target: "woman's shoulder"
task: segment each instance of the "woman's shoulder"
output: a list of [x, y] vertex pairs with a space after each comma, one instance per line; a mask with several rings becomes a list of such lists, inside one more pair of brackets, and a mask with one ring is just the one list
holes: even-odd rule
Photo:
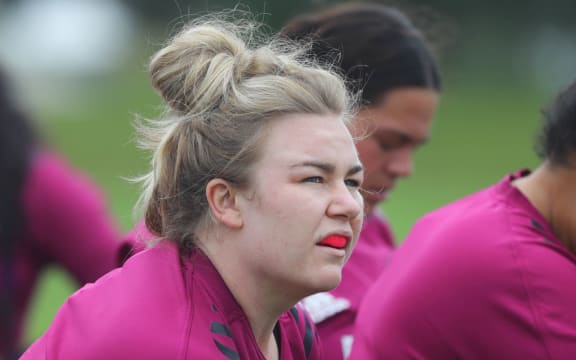
[[188, 305], [181, 281], [177, 252], [164, 245], [141, 252], [129, 259], [123, 266], [108, 273], [93, 283], [86, 285], [71, 295], [60, 309], [47, 333], [37, 342], [45, 348], [46, 354], [54, 358], [99, 358], [115, 359], [134, 358], [142, 348], [147, 352], [143, 358], [150, 358], [157, 347], [154, 343], [173, 345], [161, 347], [165, 350], [174, 348], [174, 359], [180, 346], [174, 343], [183, 341], [181, 335], [185, 333]]

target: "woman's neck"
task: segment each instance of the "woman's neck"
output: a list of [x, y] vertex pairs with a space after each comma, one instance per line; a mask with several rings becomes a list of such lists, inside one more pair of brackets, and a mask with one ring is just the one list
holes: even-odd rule
[[278, 346], [274, 334], [274, 329], [281, 314], [286, 311], [285, 304], [277, 302], [275, 294], [271, 291], [267, 291], [263, 281], [259, 281], [253, 282], [250, 276], [244, 275], [234, 272], [224, 270], [220, 273], [230, 291], [244, 312], [249, 322], [255, 338], [262, 352], [268, 360], [278, 358]]
[[202, 246], [202, 250], [210, 260], [222, 278], [224, 282], [245, 314], [249, 322], [256, 341], [261, 351], [268, 360], [279, 359], [279, 348], [274, 333], [274, 329], [281, 315], [297, 302], [290, 303], [275, 286], [273, 279], [267, 279], [265, 274], [258, 277], [250, 267], [243, 264], [237, 255], [228, 253], [229, 250], [219, 246]]
[[514, 185], [520, 190], [547, 221], [558, 238], [572, 253], [576, 254], [576, 169], [565, 167], [552, 166], [548, 163], [544, 163], [531, 174], [514, 182]]

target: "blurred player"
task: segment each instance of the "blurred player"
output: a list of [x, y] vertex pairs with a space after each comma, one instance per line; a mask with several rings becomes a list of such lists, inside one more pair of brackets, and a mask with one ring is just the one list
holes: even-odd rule
[[167, 108], [164, 117], [139, 128], [144, 143], [153, 153], [152, 170], [144, 178], [145, 226], [160, 242], [130, 258], [123, 267], [75, 293], [60, 310], [48, 332], [25, 353], [22, 359], [224, 359], [322, 359], [314, 325], [296, 305], [306, 295], [331, 289], [340, 282], [342, 268], [351, 253], [361, 228], [363, 204], [359, 189], [364, 175], [347, 123], [352, 103], [342, 78], [302, 57], [302, 50], [282, 42], [244, 43], [242, 35], [255, 40], [254, 24], [237, 20], [233, 23], [203, 17], [185, 28], [151, 59], [150, 71], [153, 85], [163, 97]]
[[392, 359], [513, 359], [532, 360], [549, 359], [566, 360], [573, 359], [576, 353], [576, 237], [576, 82], [557, 96], [545, 114], [538, 144], [542, 163], [535, 171], [520, 170], [509, 175], [493, 186], [459, 200], [430, 213], [419, 220], [395, 255], [389, 267], [368, 294], [361, 308], [351, 359], [363, 360]]
[[91, 282], [119, 265], [121, 246], [119, 228], [106, 207], [103, 194], [87, 176], [72, 168], [64, 159], [41, 142], [34, 130], [32, 122], [18, 105], [11, 92], [8, 79], [0, 75], [0, 303], [0, 358], [15, 359], [22, 344], [23, 322], [37, 281], [42, 272], [50, 265], [57, 265], [69, 273], [78, 284]]

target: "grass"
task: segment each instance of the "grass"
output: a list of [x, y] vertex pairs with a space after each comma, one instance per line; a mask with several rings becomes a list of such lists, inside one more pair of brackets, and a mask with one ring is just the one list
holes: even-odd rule
[[[447, 80], [431, 143], [417, 154], [415, 176], [402, 182], [384, 207], [394, 227], [397, 238], [400, 242], [417, 218], [426, 212], [463, 195], [479, 189], [497, 181], [507, 173], [521, 167], [533, 167], [538, 163], [531, 150], [531, 143], [538, 120], [538, 109], [545, 99], [534, 91], [514, 83], [505, 83], [498, 79], [476, 79], [454, 76]], [[136, 150], [131, 126], [132, 112], [152, 116], [156, 113], [159, 100], [152, 91], [142, 67], [137, 66], [105, 78], [89, 79], [89, 87], [82, 90], [82, 96], [64, 108], [39, 111], [37, 115], [48, 120], [45, 125], [49, 140], [74, 164], [89, 173], [108, 195], [111, 209], [125, 230], [132, 226], [131, 210], [138, 193], [137, 187], [126, 182], [122, 177], [135, 175], [145, 169], [146, 161], [143, 154]], [[46, 330], [59, 306], [75, 288], [66, 274], [55, 268], [46, 272], [42, 277], [27, 320], [26, 342], [31, 342]], [[456, 69], [452, 74], [459, 75]]]

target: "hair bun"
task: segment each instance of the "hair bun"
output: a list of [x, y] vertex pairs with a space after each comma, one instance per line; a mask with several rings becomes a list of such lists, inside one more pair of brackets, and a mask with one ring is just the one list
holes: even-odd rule
[[150, 64], [150, 69], [152, 84], [171, 108], [180, 112], [199, 112], [216, 106], [223, 94], [223, 90], [229, 87], [234, 80], [235, 76], [236, 59], [247, 51], [244, 42], [231, 31], [220, 25], [212, 24], [193, 25], [178, 33], [167, 46], [154, 55]]
[[263, 75], [276, 74], [283, 68], [283, 65], [279, 63], [278, 55], [273, 52], [270, 48], [260, 48], [255, 50], [249, 50], [238, 56], [235, 62], [235, 74], [238, 81], [251, 77]]

